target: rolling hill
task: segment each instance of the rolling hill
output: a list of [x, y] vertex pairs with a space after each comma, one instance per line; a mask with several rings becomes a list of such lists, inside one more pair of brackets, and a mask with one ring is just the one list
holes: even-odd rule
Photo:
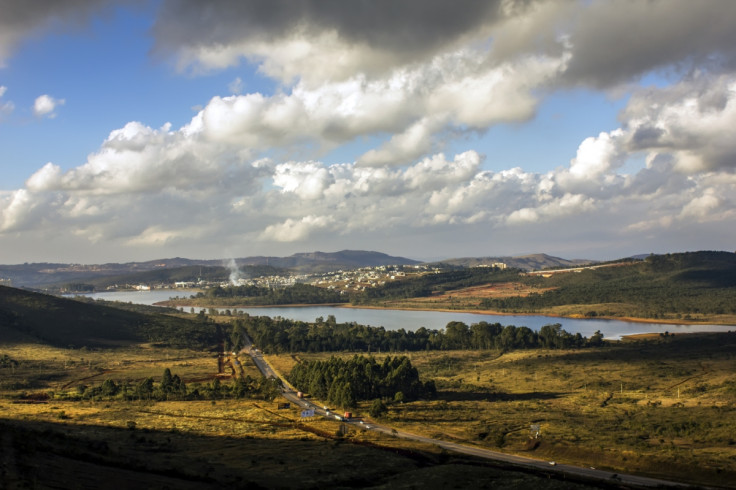
[[0, 286], [0, 338], [7, 342], [32, 340], [61, 347], [108, 347], [139, 342], [154, 342], [177, 346], [205, 348], [217, 343], [216, 327], [204, 318], [188, 319], [162, 313], [150, 314], [107, 306], [92, 302], [83, 302], [32, 292], [10, 287]]
[[[126, 283], [147, 282], [158, 280], [191, 280], [201, 276], [199, 267], [206, 267], [213, 280], [226, 280], [233, 269], [232, 263], [243, 272], [255, 275], [281, 274], [285, 272], [277, 269], [288, 269], [293, 272], [300, 273], [328, 272], [343, 269], [353, 269], [362, 267], [386, 265], [414, 265], [422, 262], [402, 257], [397, 257], [378, 252], [368, 251], [344, 250], [330, 253], [322, 252], [299, 253], [286, 257], [258, 256], [224, 260], [196, 260], [180, 258], [162, 259], [144, 262], [133, 262], [121, 264], [112, 263], [95, 265], [50, 263], [37, 263], [14, 265], [0, 265], [0, 279], [8, 280], [11, 285], [21, 287], [41, 288], [68, 283], [86, 283], [98, 285], [120, 282]], [[140, 274], [129, 278], [130, 274]], [[179, 272], [170, 272], [177, 268]]]

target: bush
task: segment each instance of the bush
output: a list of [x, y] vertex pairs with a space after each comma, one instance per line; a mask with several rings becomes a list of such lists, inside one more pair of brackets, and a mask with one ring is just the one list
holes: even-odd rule
[[382, 400], [377, 398], [373, 401], [369, 410], [370, 416], [374, 418], [378, 418], [384, 415], [388, 410], [386, 406], [382, 401]]

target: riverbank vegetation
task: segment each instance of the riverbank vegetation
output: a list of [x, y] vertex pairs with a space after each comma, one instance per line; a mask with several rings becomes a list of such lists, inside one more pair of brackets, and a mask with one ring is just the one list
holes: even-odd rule
[[369, 352], [388, 352], [467, 349], [472, 350], [495, 350], [508, 351], [516, 349], [549, 348], [579, 348], [602, 345], [603, 336], [600, 332], [588, 338], [565, 331], [559, 323], [545, 325], [537, 332], [527, 327], [503, 326], [499, 323], [478, 322], [469, 326], [462, 322], [454, 321], [447, 324], [446, 328], [440, 330], [421, 327], [416, 330], [388, 330], [384, 328], [361, 325], [354, 322], [338, 323], [331, 314], [326, 320], [319, 318], [313, 323], [287, 319], [261, 316], [243, 316], [234, 320], [234, 325], [245, 330], [255, 344], [267, 352], [335, 352], [344, 351]]

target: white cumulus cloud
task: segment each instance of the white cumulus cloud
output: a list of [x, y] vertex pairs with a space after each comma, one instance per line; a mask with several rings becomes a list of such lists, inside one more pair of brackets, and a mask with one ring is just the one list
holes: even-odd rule
[[[0, 118], [4, 115], [8, 115], [13, 112], [15, 106], [12, 101], [4, 101], [0, 100]], [[0, 86], [0, 99], [4, 96], [7, 90], [7, 86]]]
[[55, 111], [57, 107], [65, 104], [65, 99], [56, 99], [46, 94], [44, 94], [35, 99], [33, 107], [33, 112], [35, 116], [52, 118], [56, 117]]

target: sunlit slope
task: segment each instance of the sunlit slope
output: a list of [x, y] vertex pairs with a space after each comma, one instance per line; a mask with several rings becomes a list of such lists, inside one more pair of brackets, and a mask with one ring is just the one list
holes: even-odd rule
[[[553, 289], [541, 294], [532, 294], [528, 296], [486, 300], [483, 305], [489, 308], [531, 310], [567, 305], [627, 305], [633, 314], [652, 317], [668, 313], [691, 314], [736, 314], [736, 254], [725, 252], [693, 252], [687, 253], [651, 256], [640, 262], [608, 267], [553, 274], [549, 277], [527, 277], [526, 282]], [[590, 314], [607, 314], [607, 312], [593, 309]]]

